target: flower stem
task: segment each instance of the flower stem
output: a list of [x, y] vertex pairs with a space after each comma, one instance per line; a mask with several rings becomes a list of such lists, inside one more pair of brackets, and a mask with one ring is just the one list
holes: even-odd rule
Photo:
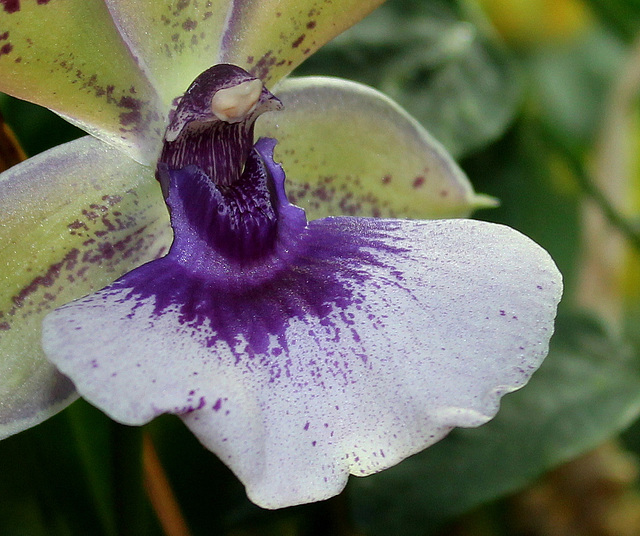
[[149, 433], [143, 433], [143, 460], [144, 482], [146, 491], [153, 508], [164, 531], [167, 536], [190, 536], [190, 532], [184, 519], [162, 466]]
[[610, 224], [617, 228], [634, 247], [640, 251], [640, 230], [637, 224], [635, 225], [621, 214], [597, 186], [595, 182], [579, 160], [572, 156], [566, 155], [569, 164], [574, 172], [577, 181], [584, 194], [588, 196], [599, 208]]
[[577, 183], [584, 195], [591, 199], [609, 222], [613, 226], [640, 252], [640, 227], [624, 217], [597, 185], [595, 180], [587, 170], [581, 158], [570, 148], [549, 128], [541, 125], [543, 138], [566, 162], [573, 174]]
[[26, 155], [12, 131], [4, 121], [2, 116], [0, 113], [0, 172], [1, 172], [26, 159]]

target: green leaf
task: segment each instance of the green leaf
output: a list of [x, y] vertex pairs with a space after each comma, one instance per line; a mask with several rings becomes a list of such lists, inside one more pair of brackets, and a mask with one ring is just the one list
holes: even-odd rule
[[102, 0], [67, 0], [48, 2], [14, 2], [2, 3], [0, 22], [0, 91], [50, 108], [89, 133], [123, 149], [134, 158], [142, 162], [152, 161], [164, 129], [157, 96], [113, 24], [109, 13]]
[[[101, 412], [82, 401], [78, 401], [65, 411], [36, 427], [0, 442], [0, 459], [5, 460], [0, 487], [0, 530], [3, 536], [74, 536], [78, 535], [111, 536], [131, 534], [153, 536], [161, 534], [143, 490], [140, 467], [140, 453], [135, 441], [130, 441], [126, 436], [130, 434], [139, 435], [143, 429], [124, 427], [113, 422]], [[129, 501], [124, 510], [120, 503], [124, 500]]]
[[500, 136], [512, 121], [519, 106], [521, 97], [521, 80], [515, 63], [505, 51], [481, 35], [478, 29], [469, 23], [444, 19], [433, 23], [424, 19], [422, 32], [426, 39], [420, 47], [411, 48], [388, 65], [380, 89], [405, 106], [407, 111], [428, 127], [450, 152], [457, 156], [468, 154]]
[[124, 157], [121, 152], [91, 137], [86, 137], [48, 151], [12, 168], [0, 176], [0, 256], [2, 263], [0, 280], [0, 439], [37, 423], [63, 408], [75, 397], [71, 384], [46, 361], [40, 346], [40, 322], [46, 313], [56, 307], [101, 288], [124, 273], [157, 256], [168, 247], [171, 235], [166, 208], [152, 170]]
[[287, 173], [287, 192], [291, 200], [306, 209], [310, 219], [340, 214], [383, 217], [439, 218], [466, 216], [476, 208], [495, 204], [488, 197], [476, 195], [464, 174], [439, 143], [394, 102], [372, 88], [345, 80], [322, 77], [308, 77], [286, 80], [274, 89], [285, 105], [284, 111], [263, 116], [257, 124], [256, 134], [278, 138], [275, 155]]
[[533, 112], [539, 115], [542, 121], [572, 144], [591, 144], [601, 128], [604, 115], [606, 111], [604, 105], [611, 92], [611, 87], [614, 77], [619, 76], [627, 52], [621, 44], [609, 34], [598, 28], [562, 47], [543, 47], [531, 53], [528, 65], [530, 69], [530, 103]]
[[619, 36], [628, 42], [634, 40], [638, 34], [638, 30], [640, 23], [640, 0], [587, 0], [587, 3], [600, 18]]
[[378, 475], [350, 481], [351, 498], [359, 522], [372, 534], [423, 535], [428, 527], [522, 488], [546, 471], [587, 451], [628, 426], [640, 413], [640, 374], [637, 357], [626, 344], [607, 335], [596, 322], [580, 317], [567, 317], [559, 320], [549, 356], [525, 388], [504, 398], [501, 410], [493, 421], [476, 430], [457, 430], [437, 445]]
[[[3, 476], [0, 482], [0, 525], [3, 536], [71, 536], [75, 534], [91, 534], [97, 536], [112, 536], [116, 534], [110, 479], [111, 461], [109, 454], [105, 423], [106, 417], [95, 419], [82, 418], [83, 427], [91, 431], [90, 443], [80, 442], [65, 412], [33, 429], [0, 442], [0, 457], [6, 462], [3, 467]], [[102, 485], [108, 492], [95, 494], [85, 461], [85, 451], [92, 451], [99, 456], [99, 464], [95, 468], [100, 474]]]

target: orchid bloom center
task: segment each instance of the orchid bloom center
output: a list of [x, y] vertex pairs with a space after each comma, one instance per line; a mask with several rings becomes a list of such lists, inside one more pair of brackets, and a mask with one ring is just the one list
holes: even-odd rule
[[[284, 193], [284, 174], [276, 181], [273, 175], [279, 173], [270, 157], [260, 153], [261, 142], [254, 146], [254, 123], [261, 113], [283, 108], [281, 102], [265, 88], [262, 82], [237, 66], [223, 64], [212, 67], [197, 78], [183, 96], [167, 129], [164, 144], [157, 171], [174, 222], [184, 222], [183, 239], [176, 239], [174, 247], [182, 250], [180, 256], [193, 272], [201, 268], [208, 274], [226, 265], [238, 269], [268, 264], [269, 258], [279, 259], [283, 256], [275, 254], [284, 247], [283, 240], [290, 243], [303, 229], [306, 223], [302, 210], [289, 206]], [[286, 214], [292, 214], [296, 224], [288, 225]], [[282, 233], [283, 224], [288, 232]]]

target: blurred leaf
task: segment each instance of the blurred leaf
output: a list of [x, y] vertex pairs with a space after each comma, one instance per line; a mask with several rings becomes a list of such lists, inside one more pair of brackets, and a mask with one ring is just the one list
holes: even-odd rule
[[637, 36], [640, 25], [640, 0], [587, 0], [587, 2], [597, 15], [616, 32], [616, 34], [626, 41], [631, 41]]
[[509, 45], [521, 51], [527, 50], [537, 47], [554, 47], [573, 40], [590, 26], [593, 20], [592, 14], [583, 0], [461, 0], [467, 5], [472, 4], [480, 7], [488, 16], [492, 24]]
[[517, 64], [505, 49], [471, 23], [455, 15], [449, 7], [440, 2], [423, 2], [412, 10], [404, 10], [392, 3], [387, 4], [315, 54], [295, 74], [311, 74], [319, 71], [356, 80], [377, 87], [394, 99], [425, 126], [455, 157], [467, 154], [491, 142], [502, 134], [514, 118], [521, 100], [522, 86]]
[[50, 110], [34, 104], [11, 97], [0, 92], [0, 108], [5, 120], [11, 127], [27, 155], [33, 156], [49, 148], [77, 138], [85, 134], [83, 131], [73, 126]]
[[352, 479], [349, 486], [357, 520], [371, 534], [396, 535], [421, 535], [449, 518], [523, 487], [548, 470], [592, 448], [630, 424], [640, 411], [640, 371], [638, 367], [638, 353], [621, 341], [612, 339], [596, 322], [583, 317], [574, 316], [559, 319], [550, 355], [525, 389], [504, 397], [501, 410], [493, 421], [476, 430], [455, 430], [448, 438], [397, 466], [380, 474], [363, 479]]
[[423, 44], [409, 49], [388, 65], [380, 84], [381, 90], [399, 102], [429, 129], [436, 138], [455, 156], [468, 154], [500, 136], [513, 119], [520, 102], [521, 82], [516, 65], [505, 51], [479, 34], [479, 30], [468, 22], [440, 20], [433, 24], [425, 18], [422, 30]]
[[[6, 439], [0, 443], [0, 458], [3, 462], [0, 483], [0, 535], [5, 536], [74, 536], [78, 535], [109, 536], [132, 534], [159, 535], [159, 529], [149, 509], [141, 484], [136, 452], [131, 450], [120, 438], [132, 430], [115, 423], [99, 411], [83, 401], [78, 401], [68, 409], [36, 427]], [[117, 468], [134, 463], [133, 471], [129, 474], [138, 481], [124, 480]], [[124, 499], [128, 502], [126, 512], [120, 505]], [[122, 446], [127, 450], [120, 456], [118, 451]], [[133, 429], [136, 435], [140, 433], [140, 429]]]
[[530, 102], [534, 113], [538, 114], [542, 120], [573, 144], [592, 142], [605, 114], [605, 102], [611, 90], [611, 83], [620, 70], [625, 57], [625, 50], [615, 38], [598, 28], [566, 46], [541, 48], [532, 53], [529, 59], [530, 77]]
[[[3, 461], [2, 477], [0, 481], [0, 533], [4, 536], [14, 535], [47, 536], [90, 534], [97, 536], [108, 536], [116, 534], [112, 506], [104, 501], [105, 493], [94, 493], [93, 485], [99, 481], [87, 473], [87, 469], [100, 473], [100, 486], [104, 486], [110, 480], [103, 478], [109, 474], [111, 464], [105, 442], [105, 421], [101, 414], [96, 415], [79, 413], [74, 410], [58, 415], [37, 427], [0, 442], [0, 457]], [[84, 438], [77, 440], [76, 431], [83, 429]], [[88, 453], [92, 450], [94, 459], [88, 459]]]

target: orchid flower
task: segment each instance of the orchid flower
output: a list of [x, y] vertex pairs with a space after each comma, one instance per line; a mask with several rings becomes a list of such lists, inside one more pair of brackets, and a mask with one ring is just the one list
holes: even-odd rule
[[414, 221], [396, 217], [461, 217], [483, 202], [442, 147], [396, 105], [372, 89], [332, 78], [282, 79], [318, 47], [376, 7], [381, 0], [312, 1], [97, 0], [37, 1], [0, 0], [0, 90], [49, 107], [93, 135], [51, 150], [3, 173], [0, 182], [3, 263], [0, 428], [5, 436], [37, 423], [74, 400], [75, 390], [118, 422], [140, 426], [162, 413], [177, 414], [206, 447], [218, 455], [245, 484], [249, 497], [262, 507], [275, 508], [324, 499], [339, 493], [350, 474], [367, 475], [391, 466], [439, 440], [456, 426], [478, 426], [495, 416], [501, 395], [522, 387], [546, 355], [562, 284], [560, 275], [546, 251], [508, 227], [470, 220]]

